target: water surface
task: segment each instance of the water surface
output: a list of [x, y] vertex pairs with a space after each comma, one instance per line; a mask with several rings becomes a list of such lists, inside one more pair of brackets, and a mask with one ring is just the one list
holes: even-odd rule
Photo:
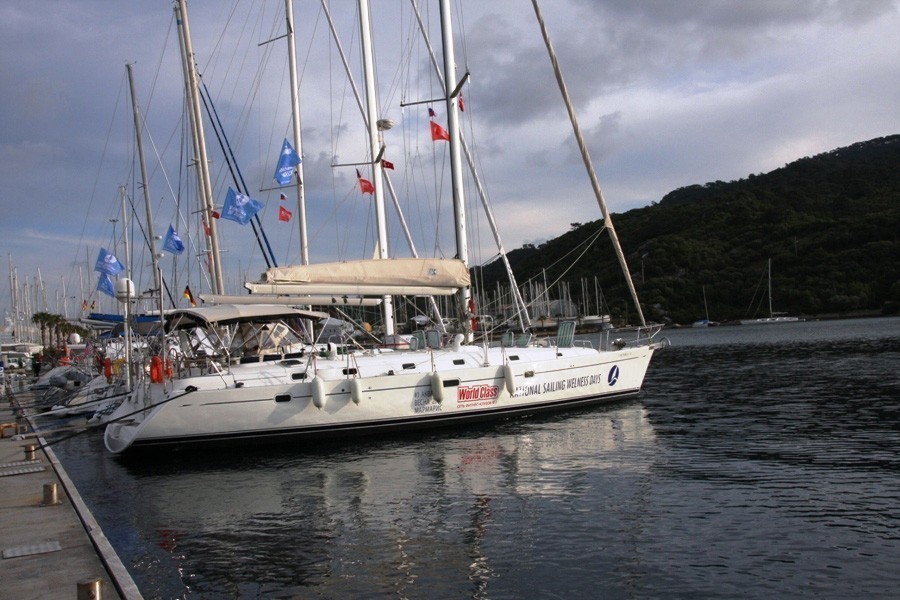
[[806, 598], [893, 597], [900, 584], [896, 569], [900, 538], [900, 318], [674, 330], [666, 332], [674, 347], [655, 355], [642, 396], [634, 401], [468, 429], [299, 448], [284, 446], [210, 454], [178, 453], [174, 458], [124, 462], [106, 454], [99, 435], [81, 436], [59, 444], [57, 452], [146, 598], [516, 598], [781, 597]]

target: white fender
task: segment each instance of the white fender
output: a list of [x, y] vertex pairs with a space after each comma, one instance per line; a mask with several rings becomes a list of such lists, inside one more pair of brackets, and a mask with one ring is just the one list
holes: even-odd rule
[[362, 398], [363, 390], [360, 378], [355, 378], [350, 380], [350, 386], [351, 398], [354, 403], [358, 405], [360, 404]]
[[506, 363], [503, 368], [503, 372], [505, 384], [506, 389], [510, 395], [514, 395], [516, 386], [514, 370], [510, 363]]
[[443, 380], [441, 376], [438, 372], [433, 372], [431, 375], [431, 382], [432, 394], [435, 401], [442, 403], [444, 396], [444, 389]]
[[324, 383], [321, 377], [317, 375], [311, 381], [313, 403], [317, 408], [321, 409], [324, 407], [326, 400], [325, 396]]

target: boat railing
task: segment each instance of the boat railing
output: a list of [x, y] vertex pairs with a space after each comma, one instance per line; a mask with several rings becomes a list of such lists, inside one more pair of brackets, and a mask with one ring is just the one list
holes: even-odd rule
[[601, 333], [600, 348], [606, 350], [621, 349], [627, 346], [632, 347], [647, 346], [656, 342], [655, 338], [662, 329], [662, 326], [657, 324], [619, 328], [606, 330]]

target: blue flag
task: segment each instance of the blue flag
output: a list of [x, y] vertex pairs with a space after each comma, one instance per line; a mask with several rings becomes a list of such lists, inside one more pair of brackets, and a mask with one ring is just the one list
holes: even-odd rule
[[274, 178], [281, 186], [290, 183], [294, 168], [296, 165], [300, 164], [301, 158], [285, 137], [276, 170]]
[[246, 195], [238, 193], [232, 188], [229, 187], [221, 217], [227, 219], [234, 221], [242, 225], [246, 225], [257, 212], [262, 209], [264, 205], [260, 202]]
[[170, 225], [163, 245], [163, 249], [174, 254], [181, 254], [185, 248], [183, 242], [175, 231], [172, 225]]
[[98, 285], [97, 287], [98, 291], [102, 292], [110, 296], [115, 297], [115, 291], [111, 279], [107, 273], [101, 273], [99, 277]]
[[103, 273], [110, 275], [116, 275], [125, 269], [124, 267], [118, 259], [104, 248], [101, 248], [95, 266], [94, 270]]

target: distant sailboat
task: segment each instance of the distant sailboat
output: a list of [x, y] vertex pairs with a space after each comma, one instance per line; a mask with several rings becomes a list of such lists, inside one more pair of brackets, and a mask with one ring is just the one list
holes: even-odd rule
[[768, 281], [767, 285], [768, 291], [768, 300], [769, 316], [760, 318], [748, 319], [743, 319], [739, 322], [743, 325], [768, 324], [794, 322], [803, 321], [799, 317], [789, 316], [775, 316], [772, 306], [771, 264], [771, 258], [767, 262], [767, 275]]
[[719, 324], [714, 322], [710, 321], [705, 290], [705, 286], [702, 286], [702, 292], [704, 308], [704, 312], [705, 318], [695, 321], [692, 325], [692, 327], [698, 327], [696, 328], [706, 327]]

